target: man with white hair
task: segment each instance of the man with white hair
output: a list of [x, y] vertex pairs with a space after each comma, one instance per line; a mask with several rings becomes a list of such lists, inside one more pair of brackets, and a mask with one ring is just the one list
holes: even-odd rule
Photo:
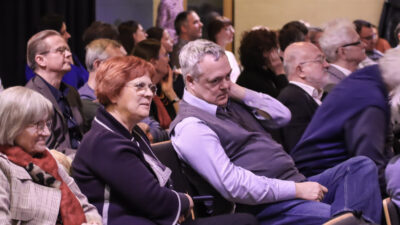
[[304, 131], [311, 120], [316, 110], [321, 103], [321, 98], [323, 93], [323, 89], [328, 80], [327, 69], [330, 65], [326, 62], [324, 54], [315, 45], [308, 42], [295, 42], [287, 47], [284, 53], [284, 68], [289, 81], [289, 84], [279, 93], [278, 100], [291, 110], [292, 117], [290, 122], [280, 130], [280, 141], [286, 151], [290, 153], [290, 151], [297, 143], [300, 139]]
[[[184, 96], [180, 103], [180, 111], [170, 127], [171, 140], [178, 155], [208, 186], [195, 186], [203, 194], [218, 193], [228, 202], [236, 204], [236, 211], [244, 211], [256, 214], [261, 224], [321, 224], [336, 216], [345, 217], [357, 225], [362, 219], [379, 224], [381, 217], [381, 204], [376, 168], [372, 161], [366, 157], [356, 157], [318, 175], [307, 179], [298, 171], [292, 159], [279, 144], [274, 141], [267, 129], [281, 127], [290, 120], [290, 111], [278, 101], [268, 95], [250, 90], [231, 82], [229, 77], [231, 70], [228, 60], [222, 48], [214, 43], [204, 40], [196, 40], [184, 46], [180, 55], [180, 62], [186, 85]], [[362, 218], [356, 218], [358, 214], [362, 212]]]
[[337, 19], [327, 23], [324, 28], [324, 32], [319, 41], [321, 48], [330, 64], [328, 69], [329, 77], [329, 81], [325, 88], [324, 88], [326, 92], [330, 92], [336, 84], [337, 84], [351, 73], [355, 71], [358, 67], [359, 63], [367, 57], [365, 53], [365, 44], [361, 40], [355, 29], [355, 26], [350, 21], [343, 19]]
[[385, 184], [384, 171], [388, 162], [393, 155], [392, 147], [390, 141], [391, 138], [390, 133], [390, 107], [388, 103], [388, 92], [394, 91], [398, 93], [400, 84], [400, 79], [398, 75], [400, 72], [399, 66], [400, 62], [400, 49], [396, 50], [389, 50], [379, 61], [379, 65], [369, 66], [355, 72], [336, 86], [329, 94], [315, 114], [299, 142], [291, 153], [300, 171], [307, 176], [315, 175], [335, 166], [348, 159], [357, 156], [366, 156], [370, 158], [374, 161], [378, 168], [381, 190], [384, 194], [385, 190]]

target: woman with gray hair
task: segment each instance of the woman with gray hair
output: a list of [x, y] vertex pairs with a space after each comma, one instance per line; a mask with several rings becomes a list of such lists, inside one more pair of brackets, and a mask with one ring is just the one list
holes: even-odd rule
[[101, 218], [94, 206], [88, 203], [87, 198], [82, 194], [74, 181], [53, 157], [46, 146], [46, 139], [50, 135], [51, 117], [53, 113], [53, 107], [50, 101], [37, 92], [24, 87], [17, 86], [7, 89], [0, 93], [0, 214], [0, 224], [20, 223], [25, 224], [62, 224], [66, 225], [101, 224]]

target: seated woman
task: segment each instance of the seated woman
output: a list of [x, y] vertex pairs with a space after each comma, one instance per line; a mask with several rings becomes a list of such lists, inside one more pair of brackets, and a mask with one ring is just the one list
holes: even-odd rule
[[101, 218], [94, 206], [88, 203], [87, 198], [82, 194], [74, 181], [55, 160], [46, 147], [46, 139], [50, 135], [49, 122], [53, 112], [52, 103], [40, 94], [30, 89], [18, 86], [7, 89], [0, 93], [0, 210], [0, 224], [62, 224], [66, 225], [101, 224]]
[[[235, 31], [232, 25], [232, 23], [228, 18], [219, 16], [210, 21], [208, 25], [208, 32], [209, 40], [213, 41], [219, 45], [224, 49], [228, 44], [232, 43]], [[230, 76], [231, 81], [235, 83], [241, 71], [239, 66], [233, 53], [225, 49], [225, 53], [228, 58], [229, 63], [232, 69]]]
[[171, 171], [160, 162], [153, 153], [148, 140], [137, 124], [149, 114], [150, 104], [156, 89], [151, 80], [155, 72], [151, 64], [134, 56], [113, 57], [101, 64], [97, 72], [95, 89], [99, 102], [105, 107], [98, 110], [90, 131], [84, 137], [72, 164], [73, 175], [82, 191], [103, 215], [103, 223], [111, 225], [118, 224], [176, 224], [178, 220], [184, 224], [231, 224], [231, 220], [238, 224], [254, 224], [253, 218], [246, 215], [236, 215], [222, 216], [192, 221], [187, 220], [188, 213], [193, 206], [193, 201], [189, 195], [172, 191], [169, 179]]
[[259, 29], [248, 31], [244, 33], [241, 42], [239, 49], [240, 59], [241, 63], [244, 68], [239, 77], [236, 83], [242, 86], [255, 91], [264, 93], [276, 98], [284, 87], [289, 83], [284, 73], [283, 65], [278, 52], [278, 45], [275, 33], [264, 28], [259, 28]]
[[136, 45], [133, 51], [133, 55], [139, 57], [148, 61], [154, 66], [156, 74], [153, 78], [153, 82], [157, 85], [158, 89], [157, 95], [153, 96], [153, 102], [151, 106], [150, 113], [151, 116], [158, 121], [163, 129], [168, 129], [171, 122], [175, 117], [179, 109], [179, 102], [180, 100], [173, 88], [173, 73], [169, 65], [169, 56], [166, 50], [160, 42], [154, 39], [147, 39], [142, 41]]

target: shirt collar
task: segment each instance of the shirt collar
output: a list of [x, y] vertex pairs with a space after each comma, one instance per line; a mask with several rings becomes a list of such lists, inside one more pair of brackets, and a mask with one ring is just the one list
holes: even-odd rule
[[187, 102], [189, 104], [196, 107], [201, 109], [213, 115], [216, 115], [217, 107], [219, 106], [212, 104], [211, 104], [193, 95], [188, 91], [185, 89], [184, 91], [183, 100]]
[[315, 99], [320, 100], [321, 100], [323, 92], [324, 91], [319, 91], [315, 88], [311, 86], [304, 83], [293, 81], [291, 81], [289, 82], [300, 87], [301, 88], [311, 96]]
[[60, 84], [60, 89], [58, 89], [53, 86], [49, 83], [43, 78], [39, 75], [37, 75], [39, 78], [43, 80], [46, 85], [47, 85], [50, 90], [52, 94], [55, 98], [57, 102], [63, 97], [61, 96], [67, 96], [67, 95], [69, 91], [68, 85], [67, 87], [62, 81]]
[[344, 76], [349, 76], [347, 75], [351, 74], [351, 71], [345, 68], [335, 64], [329, 64], [340, 71], [344, 74], [346, 75]]

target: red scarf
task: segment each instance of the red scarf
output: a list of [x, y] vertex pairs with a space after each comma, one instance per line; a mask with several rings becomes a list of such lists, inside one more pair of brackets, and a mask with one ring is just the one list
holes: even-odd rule
[[159, 97], [160, 96], [155, 95], [153, 98], [153, 100], [156, 106], [157, 110], [158, 122], [159, 120], [160, 126], [164, 129], [168, 129], [171, 122], [172, 121], [163, 103]]
[[15, 164], [25, 168], [31, 163], [39, 167], [44, 171], [51, 175], [57, 180], [61, 182], [60, 188], [61, 194], [60, 210], [62, 221], [64, 225], [80, 225], [86, 221], [82, 206], [76, 197], [72, 192], [67, 185], [62, 179], [58, 173], [58, 167], [56, 161], [52, 156], [50, 152], [46, 150], [42, 153], [40, 157], [36, 158], [33, 157], [21, 148], [17, 146], [0, 146], [0, 152], [4, 153], [7, 156], [9, 160]]

